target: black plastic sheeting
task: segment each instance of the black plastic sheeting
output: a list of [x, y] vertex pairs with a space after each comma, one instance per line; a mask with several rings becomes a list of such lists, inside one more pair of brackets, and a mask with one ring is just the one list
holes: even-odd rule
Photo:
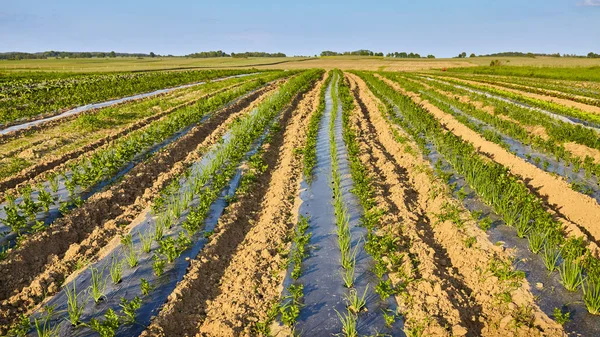
[[[396, 304], [393, 295], [384, 303], [374, 291], [379, 279], [370, 271], [375, 261], [363, 250], [367, 229], [358, 225], [363, 211], [358, 199], [351, 191], [353, 185], [348, 162], [346, 148], [342, 138], [341, 105], [335, 115], [332, 113], [333, 105], [331, 94], [334, 78], [326, 92], [326, 105], [317, 136], [317, 161], [311, 186], [302, 181], [300, 214], [309, 217], [309, 230], [312, 234], [309, 244], [309, 255], [303, 262], [303, 273], [296, 281], [304, 286], [303, 304], [295, 328], [295, 333], [307, 336], [323, 336], [342, 333], [342, 325], [337, 313], [347, 314], [345, 295], [348, 291], [344, 286], [341, 274], [340, 253], [337, 239], [331, 182], [331, 164], [329, 134], [330, 119], [335, 118], [335, 136], [340, 174], [342, 178], [342, 197], [348, 209], [353, 247], [358, 246], [358, 251], [355, 272], [355, 288], [361, 296], [366, 288], [366, 312], [362, 312], [358, 315], [357, 328], [360, 335], [369, 335], [377, 333], [396, 336], [404, 336], [402, 319], [398, 316], [391, 328], [386, 327], [383, 315], [384, 310], [396, 311]], [[283, 285], [287, 286], [292, 282], [289, 272]]]

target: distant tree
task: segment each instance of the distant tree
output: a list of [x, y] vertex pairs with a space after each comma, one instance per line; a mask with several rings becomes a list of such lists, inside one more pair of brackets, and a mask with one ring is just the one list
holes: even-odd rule
[[459, 54], [458, 57], [459, 58], [466, 58], [466, 54], [467, 56], [466, 52], [463, 52]]
[[470, 58], [475, 57], [477, 56], [473, 53], [471, 53], [469, 57], [472, 57]]
[[149, 53], [150, 57], [154, 58], [156, 55], [155, 53], [151, 52], [150, 51], [150, 55]]
[[116, 57], [116, 53], [113, 51], [112, 50], [109, 54], [110, 59], [111, 58], [115, 58]]
[[102, 52], [101, 52], [97, 54], [97, 57], [100, 58], [104, 58], [106, 57], [106, 53]]
[[427, 58], [435, 59], [435, 56], [431, 54], [427, 55]]
[[590, 58], [600, 58], [600, 54], [596, 54], [596, 53], [591, 52], [587, 54], [587, 57]]

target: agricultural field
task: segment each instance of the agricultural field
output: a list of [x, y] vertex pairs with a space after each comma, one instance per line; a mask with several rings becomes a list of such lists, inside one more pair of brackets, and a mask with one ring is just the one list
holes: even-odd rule
[[195, 64], [137, 64], [147, 70], [132, 72], [135, 63], [92, 65], [82, 72], [61, 70], [59, 60], [21, 62], [22, 69], [3, 69], [0, 90], [0, 336], [574, 336], [600, 336], [600, 76], [588, 60], [567, 69], [542, 58], [536, 65], [487, 66], [489, 59], [404, 61], [348, 57], [323, 57], [262, 61], [247, 59], [213, 67]]

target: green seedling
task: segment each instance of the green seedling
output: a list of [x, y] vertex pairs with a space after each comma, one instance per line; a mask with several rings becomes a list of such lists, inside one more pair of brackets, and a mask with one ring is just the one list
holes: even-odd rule
[[123, 310], [124, 314], [125, 314], [124, 319], [125, 324], [131, 324], [135, 323], [136, 313], [141, 307], [141, 300], [140, 298], [136, 296], [133, 300], [129, 301], [128, 301], [123, 297], [122, 296], [120, 306]]
[[151, 292], [153, 288], [149, 282], [146, 279], [142, 278], [141, 278], [140, 282], [140, 287], [142, 295], [146, 296], [147, 295]]
[[353, 313], [349, 312], [342, 314], [341, 314], [336, 310], [334, 309], [336, 312], [342, 324], [342, 332], [345, 337], [356, 337], [358, 336], [357, 327], [357, 318]]
[[76, 292], [76, 285], [73, 281], [71, 289], [67, 284], [63, 289], [67, 297], [67, 311], [69, 318], [69, 320], [72, 326], [78, 326], [81, 322], [81, 317], [84, 311], [87, 298], [82, 300], [82, 294]]
[[107, 278], [103, 278], [103, 272], [94, 267], [90, 267], [91, 273], [91, 284], [89, 288], [89, 295], [93, 298], [95, 303], [98, 303], [104, 296], [104, 292], [106, 288]]
[[90, 321], [88, 327], [92, 330], [98, 333], [102, 337], [114, 337], [119, 326], [119, 318], [117, 314], [110, 308], [106, 312], [104, 320], [101, 321], [97, 319], [93, 318]]
[[389, 280], [380, 280], [379, 282], [375, 288], [375, 292], [380, 295], [381, 299], [384, 300], [396, 293], [396, 291], [392, 285], [391, 280], [387, 279]]
[[570, 291], [576, 291], [579, 286], [583, 281], [582, 268], [579, 262], [567, 260], [564, 260], [559, 269], [559, 273], [561, 278], [561, 282], [565, 288]]
[[592, 281], [588, 278], [582, 285], [583, 293], [583, 299], [587, 309], [590, 314], [595, 315], [600, 315], [600, 283], [598, 280]]
[[356, 289], [351, 289], [347, 295], [346, 294], [346, 299], [348, 310], [349, 311], [355, 314], [357, 314], [362, 311], [365, 307], [366, 303], [366, 294], [368, 290], [368, 284], [362, 295], [363, 296], [359, 296]]
[[142, 251], [145, 253], [149, 253], [151, 249], [151, 247], [153, 240], [153, 236], [150, 230], [148, 229], [143, 234], [139, 231], [138, 230], [138, 235], [140, 239], [140, 241], [142, 245]]
[[139, 261], [138, 260], [138, 256], [133, 245], [131, 245], [126, 248], [126, 252], [125, 259], [130, 268], [133, 268], [137, 266]]
[[561, 253], [559, 248], [554, 244], [547, 241], [544, 247], [544, 253], [543, 255], [544, 259], [544, 263], [549, 273], [553, 272], [557, 267], [558, 262], [560, 258]]
[[157, 277], [161, 276], [164, 272], [164, 269], [166, 265], [166, 261], [164, 260], [160, 257], [156, 255], [154, 255], [153, 258], [153, 265], [152, 265], [154, 273]]
[[117, 284], [121, 282], [122, 278], [123, 263], [114, 255], [111, 257], [110, 272], [111, 279], [113, 283], [113, 284]]
[[563, 313], [560, 308], [554, 308], [553, 313], [554, 318], [556, 322], [562, 326], [563, 326], [568, 322], [571, 320], [570, 313], [571, 312], [567, 312]]

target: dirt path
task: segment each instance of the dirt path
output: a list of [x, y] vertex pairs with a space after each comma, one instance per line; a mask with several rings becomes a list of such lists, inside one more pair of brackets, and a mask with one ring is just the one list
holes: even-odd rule
[[[220, 296], [223, 290], [220, 286], [226, 271], [230, 265], [248, 234], [256, 225], [261, 210], [263, 198], [267, 192], [276, 167], [282, 154], [280, 150], [283, 143], [283, 136], [289, 126], [289, 122], [302, 96], [298, 95], [283, 112], [279, 123], [281, 130], [275, 134], [266, 149], [263, 158], [269, 167], [263, 174], [259, 175], [250, 192], [240, 197], [238, 201], [231, 204], [227, 209], [227, 213], [220, 218], [210, 241], [196, 258], [192, 260], [185, 277], [177, 286], [173, 293], [158, 315], [142, 336], [190, 336], [195, 334], [206, 317], [209, 304]], [[265, 259], [272, 258], [276, 251], [264, 250], [260, 253], [265, 255]]]
[[498, 163], [508, 168], [512, 173], [522, 177], [530, 189], [544, 199], [551, 209], [559, 215], [567, 230], [573, 236], [585, 236], [594, 243], [591, 248], [597, 251], [597, 245], [600, 238], [600, 227], [596, 225], [600, 222], [600, 205], [592, 198], [571, 189], [567, 182], [544, 171], [508, 152], [497, 144], [487, 141], [477, 133], [458, 121], [452, 116], [444, 112], [426, 100], [422, 100], [418, 94], [406, 91], [396, 83], [386, 79], [385, 82], [396, 90], [411, 97], [415, 102], [424, 106], [437, 119], [451, 131], [465, 140], [471, 143], [482, 152]]
[[[536, 326], [546, 335], [560, 335], [560, 328], [537, 308], [526, 283], [511, 292], [512, 303], [499, 303], [498, 296], [509, 288], [495, 277], [485, 273], [491, 259], [498, 257], [507, 258], [506, 254], [488, 240], [484, 232], [478, 229], [472, 220], [466, 220], [466, 227], [463, 231], [449, 221], [436, 224], [432, 214], [440, 213], [445, 203], [458, 204], [449, 194], [442, 182], [434, 180], [427, 163], [421, 157], [409, 154], [402, 148], [407, 145], [417, 149], [415, 144], [408, 142], [402, 145], [395, 140], [389, 126], [381, 115], [378, 108], [381, 104], [369, 91], [364, 82], [354, 75], [348, 75], [356, 97], [360, 104], [360, 110], [354, 114], [353, 121], [359, 131], [363, 153], [362, 159], [369, 169], [378, 189], [378, 198], [389, 210], [386, 215], [392, 229], [394, 223], [403, 223], [399, 234], [409, 246], [409, 255], [415, 256], [419, 262], [418, 272], [413, 275], [429, 282], [411, 282], [407, 290], [411, 300], [407, 301], [401, 295], [398, 300], [404, 302], [407, 319], [407, 330], [426, 324], [425, 332], [433, 335], [476, 336], [504, 336], [515, 334], [513, 324], [516, 318], [512, 315], [517, 308], [532, 308]], [[516, 335], [536, 335], [539, 331], [524, 326]], [[468, 249], [464, 243], [467, 237], [477, 237], [477, 244]], [[427, 323], [426, 317], [434, 319]], [[463, 218], [468, 219], [468, 215], [464, 213]]]
[[218, 112], [203, 124], [199, 125], [163, 151], [137, 166], [126, 175], [123, 180], [106, 191], [90, 198], [86, 204], [53, 224], [51, 230], [32, 236], [5, 261], [0, 262], [0, 268], [8, 272], [0, 274], [0, 294], [2, 301], [1, 307], [0, 325], [5, 326], [4, 321], [14, 319], [16, 314], [25, 310], [42, 300], [44, 296], [55, 293], [66, 277], [76, 269], [79, 262], [93, 256], [122, 229], [119, 225], [129, 223], [142, 211], [158, 190], [173, 178], [175, 173], [184, 169], [182, 161], [217, 128], [232, 115], [244, 110], [253, 102], [267, 92], [276, 89], [274, 84], [245, 97], [234, 104]]

